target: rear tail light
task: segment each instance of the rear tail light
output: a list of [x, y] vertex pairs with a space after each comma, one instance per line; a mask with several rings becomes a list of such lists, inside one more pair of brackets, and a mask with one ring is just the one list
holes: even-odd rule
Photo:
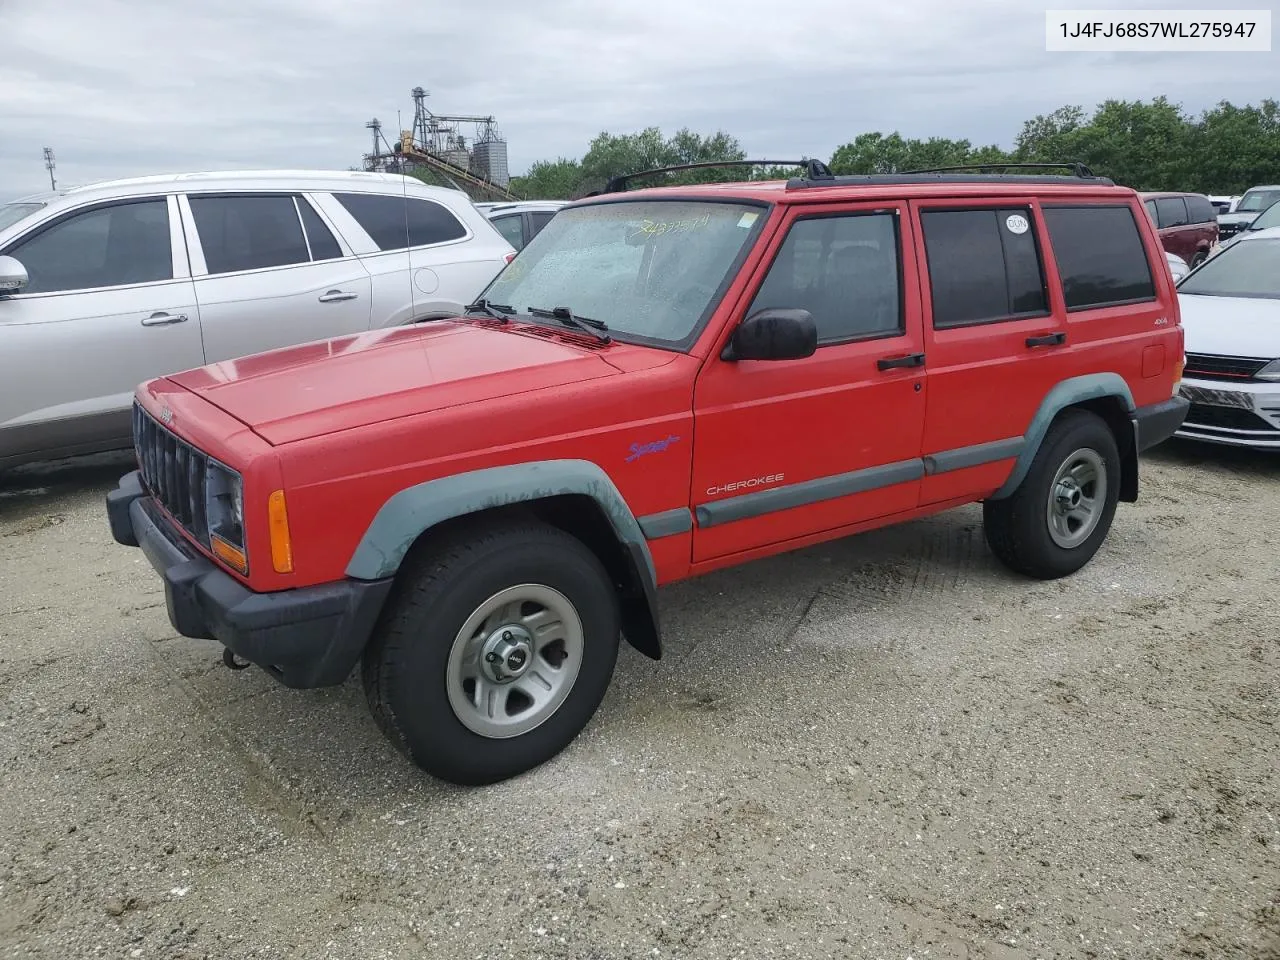
[[516, 253], [512, 252], [507, 254], [506, 254], [504, 258], [506, 263], [509, 264], [515, 259]]

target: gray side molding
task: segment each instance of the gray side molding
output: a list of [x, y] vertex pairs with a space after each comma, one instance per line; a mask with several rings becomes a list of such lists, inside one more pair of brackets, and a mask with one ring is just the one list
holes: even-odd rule
[[1029, 469], [1054, 418], [1065, 408], [1088, 400], [1110, 397], [1121, 399], [1130, 414], [1136, 407], [1127, 382], [1115, 372], [1089, 374], [1061, 381], [1045, 396], [1024, 435], [1025, 443], [1010, 475], [998, 491], [989, 498], [995, 500], [1006, 498], [1016, 490]]
[[641, 527], [611, 479], [600, 466], [585, 460], [551, 460], [509, 465], [456, 474], [409, 487], [393, 495], [379, 510], [349, 562], [345, 574], [356, 579], [371, 580], [394, 576], [408, 550], [420, 534], [443, 521], [483, 510], [562, 495], [587, 495], [602, 508], [620, 542], [633, 554], [643, 558], [649, 585], [656, 583], [656, 572]]

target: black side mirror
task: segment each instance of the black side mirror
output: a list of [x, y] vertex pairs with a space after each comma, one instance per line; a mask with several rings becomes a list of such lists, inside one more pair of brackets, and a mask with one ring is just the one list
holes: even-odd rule
[[809, 311], [801, 309], [767, 308], [748, 316], [736, 329], [721, 355], [721, 359], [729, 361], [746, 360], [780, 360], [801, 359], [813, 355], [817, 348], [817, 334], [816, 325]]

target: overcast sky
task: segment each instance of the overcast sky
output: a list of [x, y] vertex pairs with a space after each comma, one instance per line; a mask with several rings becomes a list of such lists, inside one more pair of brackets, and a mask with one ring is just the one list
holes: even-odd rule
[[[434, 0], [0, 0], [0, 199], [47, 188], [41, 147], [54, 147], [60, 184], [156, 172], [289, 166], [346, 169], [368, 149], [364, 122], [377, 115], [394, 136], [397, 109], [409, 123], [412, 86], [425, 86], [434, 113], [494, 114], [507, 139], [513, 174], [539, 159], [581, 155], [596, 132], [630, 132], [651, 125], [733, 133], [751, 155], [824, 157], [863, 130], [1011, 144], [1023, 120], [1070, 102], [1090, 107], [1108, 97], [1144, 99], [1163, 94], [1197, 112], [1223, 99], [1242, 104], [1280, 93], [1280, 54], [1087, 54], [1045, 53], [1044, 6], [1027, 0], [801, 0]], [[1092, 1], [1092, 8], [1135, 9], [1160, 3]], [[1233, 3], [1263, 8], [1275, 0]]]

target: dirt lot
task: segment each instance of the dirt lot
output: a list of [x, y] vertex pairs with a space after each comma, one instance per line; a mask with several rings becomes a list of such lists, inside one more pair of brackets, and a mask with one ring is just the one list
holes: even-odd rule
[[1275, 602], [1280, 506], [1280, 460], [1176, 446], [1147, 458], [1143, 502], [1121, 507], [1109, 541], [1092, 565], [1069, 581], [1033, 584], [1004, 573], [985, 550], [976, 507], [686, 583], [663, 594], [669, 655], [657, 665], [627, 650], [600, 715], [570, 751], [530, 776], [482, 791], [448, 788], [416, 774], [377, 734], [355, 680], [331, 691], [289, 692], [258, 671], [226, 671], [216, 644], [173, 637], [156, 579], [139, 554], [110, 542], [102, 495], [128, 463], [119, 457], [10, 475], [0, 490], [0, 956], [67, 959], [85, 957], [663, 957], [1280, 958], [1280, 614]]

